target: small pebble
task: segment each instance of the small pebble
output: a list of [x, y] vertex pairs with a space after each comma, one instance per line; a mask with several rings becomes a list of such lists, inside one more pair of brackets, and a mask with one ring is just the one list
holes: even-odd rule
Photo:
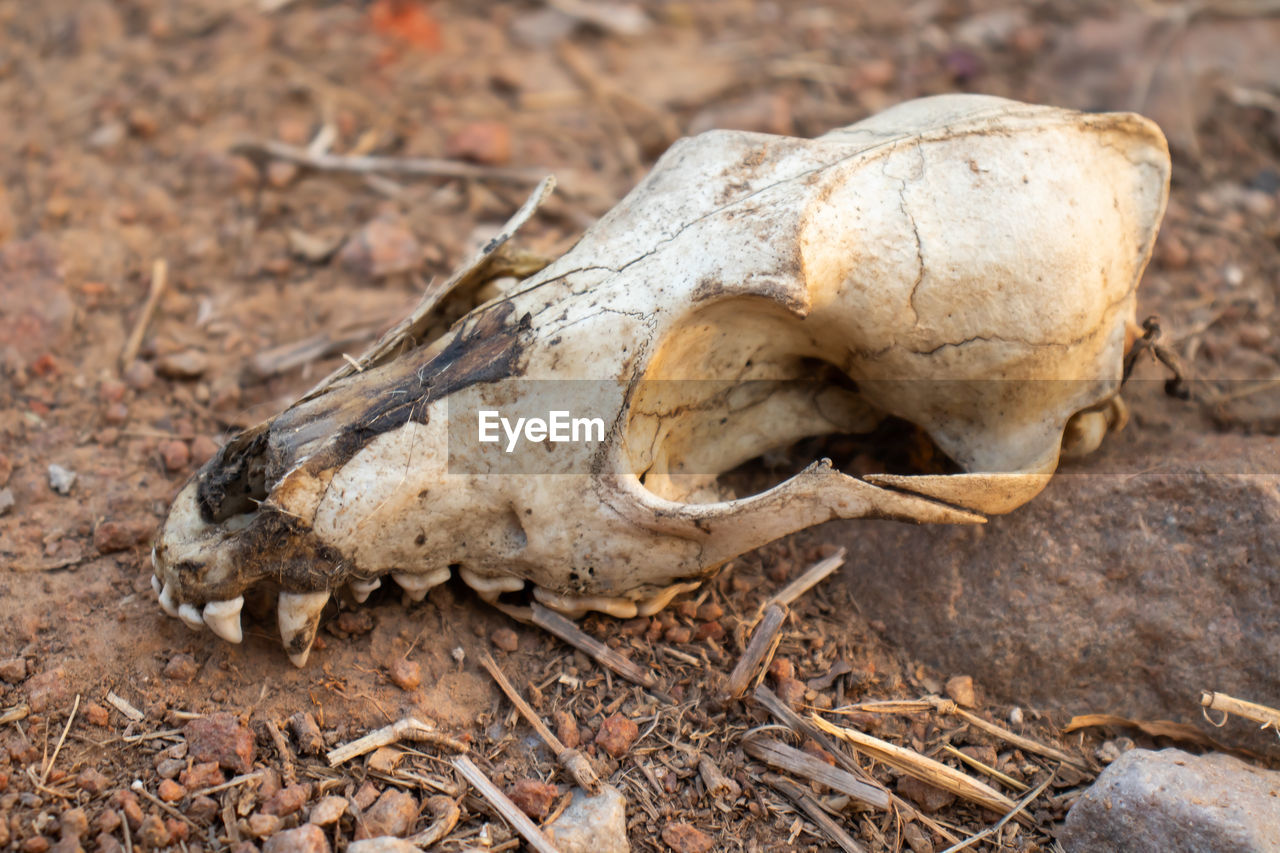
[[578, 724], [572, 712], [564, 709], [554, 711], [553, 718], [556, 728], [556, 736], [566, 748], [575, 749], [580, 745], [580, 734]]
[[198, 665], [192, 656], [182, 653], [178, 653], [173, 656], [166, 665], [163, 673], [165, 677], [171, 680], [183, 682], [190, 682], [198, 674]]
[[946, 683], [944, 690], [945, 694], [960, 706], [966, 708], [972, 708], [976, 706], [976, 696], [972, 677], [965, 675], [951, 677]]
[[504, 651], [509, 652], [513, 652], [517, 651], [519, 644], [518, 636], [514, 630], [508, 627], [504, 627], [495, 630], [491, 636], [491, 640], [495, 646]]
[[414, 797], [397, 789], [388, 788], [365, 813], [363, 823], [357, 828], [357, 839], [376, 837], [380, 835], [403, 836], [409, 832], [418, 813], [418, 804]]
[[714, 845], [714, 839], [689, 823], [669, 823], [661, 832], [662, 840], [677, 853], [707, 853]]
[[616, 759], [626, 754], [639, 735], [638, 724], [618, 713], [616, 713], [602, 721], [594, 742]]
[[248, 822], [250, 834], [259, 839], [265, 839], [277, 833], [280, 829], [283, 823], [280, 817], [268, 814], [257, 813], [250, 816]]
[[148, 389], [154, 384], [156, 377], [155, 370], [146, 361], [134, 360], [125, 371], [123, 377], [125, 383], [135, 391], [144, 391]]
[[169, 803], [177, 802], [183, 799], [187, 793], [186, 789], [180, 784], [168, 778], [164, 778], [161, 782], [157, 790], [158, 797], [163, 801]]
[[421, 684], [421, 665], [417, 662], [398, 657], [389, 665], [389, 674], [392, 682], [404, 690], [414, 690]]
[[48, 475], [50, 486], [57, 492], [65, 496], [69, 494], [76, 480], [76, 473], [62, 466], [55, 463], [48, 466]]
[[21, 658], [8, 658], [10, 659], [0, 660], [0, 680], [11, 684], [15, 684], [22, 681], [26, 678], [28, 669], [25, 659]]
[[560, 795], [560, 788], [556, 785], [532, 778], [523, 778], [515, 781], [506, 791], [508, 797], [527, 815], [535, 820], [540, 821], [546, 817]]
[[163, 442], [160, 447], [160, 453], [165, 469], [171, 472], [180, 472], [187, 468], [191, 460], [191, 452], [186, 442], [174, 439]]
[[107, 727], [110, 721], [109, 712], [101, 705], [95, 702], [89, 702], [85, 705], [84, 712], [86, 721], [91, 725], [99, 727]]
[[326, 796], [317, 801], [313, 806], [308, 819], [310, 823], [320, 826], [327, 826], [337, 822], [347, 810], [348, 806], [347, 800], [343, 797], [337, 796]]
[[220, 448], [218, 444], [210, 437], [203, 435], [198, 435], [191, 441], [189, 450], [192, 463], [197, 466], [201, 466], [215, 455]]

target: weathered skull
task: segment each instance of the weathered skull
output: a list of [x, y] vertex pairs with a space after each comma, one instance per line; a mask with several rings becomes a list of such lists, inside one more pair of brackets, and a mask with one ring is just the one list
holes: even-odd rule
[[[600, 610], [622, 617], [651, 613], [734, 557], [793, 531], [834, 518], [875, 517], [925, 522], [977, 522], [1020, 505], [1040, 491], [1064, 451], [1090, 450], [1121, 411], [1116, 394], [1138, 286], [1166, 201], [1169, 161], [1164, 138], [1151, 122], [1129, 114], [1090, 115], [979, 96], [945, 96], [914, 101], [812, 141], [739, 132], [711, 132], [674, 145], [641, 184], [560, 259], [475, 309], [434, 340], [425, 335], [444, 293], [479, 281], [493, 252], [538, 202], [532, 199], [502, 235], [360, 361], [360, 370], [343, 370], [279, 416], [237, 436], [184, 487], [171, 509], [155, 548], [156, 586], [165, 610], [237, 643], [243, 591], [263, 581], [279, 588], [279, 629], [294, 663], [304, 663], [324, 604], [345, 584], [360, 602], [389, 574], [415, 600], [455, 572], [489, 600], [532, 584], [535, 598], [566, 613]], [[965, 473], [948, 476], [845, 476], [824, 459], [771, 489], [739, 499], [725, 494], [717, 477], [745, 461], [808, 436], [867, 430], [887, 414], [916, 423]], [[503, 469], [504, 442], [478, 442], [480, 411], [529, 413], [530, 400], [546, 398], [600, 417], [598, 440], [534, 446], [540, 469]]]

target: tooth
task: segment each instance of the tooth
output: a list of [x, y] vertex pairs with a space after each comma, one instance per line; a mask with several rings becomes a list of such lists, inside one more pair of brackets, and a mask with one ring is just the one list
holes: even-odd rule
[[[157, 555], [156, 548], [153, 544], [151, 551], [151, 563], [154, 572], [157, 568]], [[154, 581], [154, 574], [153, 579]]]
[[161, 582], [157, 576], [154, 573], [151, 577], [151, 585], [158, 598], [162, 593], [162, 586]]
[[189, 603], [182, 603], [178, 609], [178, 616], [191, 630], [199, 630], [203, 625], [203, 618], [200, 609]]
[[326, 589], [317, 592], [299, 593], [280, 591], [278, 599], [278, 621], [280, 633], [286, 650], [292, 662], [299, 668], [305, 665], [315, 636], [321, 614], [329, 598], [329, 593]]
[[370, 580], [353, 580], [348, 583], [353, 597], [357, 603], [364, 603], [368, 598], [370, 594], [381, 586], [381, 579], [376, 577]]
[[229, 642], [237, 644], [241, 643], [243, 638], [240, 616], [244, 601], [243, 595], [229, 600], [208, 602], [204, 607], [203, 612], [204, 623], [218, 636]]
[[424, 575], [401, 573], [393, 573], [392, 577], [413, 601], [418, 602], [422, 601], [429, 590], [447, 581], [451, 574], [449, 568], [442, 568]]
[[569, 618], [576, 619], [589, 610], [599, 611], [618, 618], [634, 618], [637, 614], [636, 602], [626, 598], [599, 596], [564, 596], [536, 586], [533, 591], [534, 596], [539, 602]]
[[492, 603], [503, 593], [521, 591], [524, 587], [524, 580], [513, 576], [491, 577], [485, 577], [477, 574], [465, 568], [459, 568], [459, 575], [467, 585], [474, 589], [484, 601]]
[[667, 607], [675, 596], [687, 591], [692, 591], [700, 586], [700, 581], [673, 584], [661, 590], [653, 596], [637, 605], [637, 615], [647, 617], [657, 613]]
[[171, 584], [166, 582], [158, 594], [159, 603], [164, 611], [171, 617], [178, 617], [179, 613], [173, 598], [173, 592]]

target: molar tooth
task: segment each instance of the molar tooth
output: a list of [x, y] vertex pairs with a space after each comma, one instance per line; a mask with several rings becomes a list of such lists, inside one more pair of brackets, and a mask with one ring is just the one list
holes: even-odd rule
[[368, 598], [370, 594], [381, 586], [381, 579], [376, 577], [369, 580], [350, 580], [349, 585], [354, 600], [358, 603], [364, 603]]
[[615, 617], [624, 619], [636, 617], [637, 612], [637, 603], [627, 598], [600, 596], [568, 596], [555, 593], [540, 587], [535, 587], [533, 591], [534, 596], [539, 602], [569, 618], [576, 619], [589, 610], [599, 611]]
[[243, 595], [233, 599], [221, 601], [213, 601], [206, 604], [203, 610], [204, 623], [219, 637], [229, 642], [237, 644], [241, 643], [243, 638], [240, 616], [244, 601]]
[[315, 592], [297, 593], [281, 591], [278, 598], [278, 625], [285, 648], [293, 664], [300, 668], [305, 665], [315, 636], [321, 614], [330, 596], [327, 589]]
[[173, 589], [171, 583], [165, 582], [158, 594], [159, 603], [164, 611], [171, 617], [178, 617], [179, 613], [178, 608], [173, 598]]
[[401, 573], [393, 573], [392, 577], [413, 601], [418, 602], [422, 601], [429, 590], [447, 581], [451, 573], [448, 568], [442, 568], [424, 575]]
[[521, 591], [524, 587], [524, 580], [515, 576], [495, 577], [487, 577], [479, 575], [466, 568], [459, 568], [459, 575], [468, 586], [475, 590], [484, 601], [492, 603], [503, 593]]
[[189, 603], [183, 603], [178, 608], [178, 616], [191, 630], [199, 630], [204, 624], [202, 615], [200, 609]]
[[664, 588], [648, 599], [637, 605], [637, 616], [651, 616], [664, 609], [668, 606], [675, 596], [687, 591], [691, 591], [700, 587], [701, 581], [693, 581], [674, 584]]

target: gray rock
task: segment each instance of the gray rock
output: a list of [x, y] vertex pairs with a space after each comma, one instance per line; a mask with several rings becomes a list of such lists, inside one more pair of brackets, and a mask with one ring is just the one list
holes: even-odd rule
[[590, 797], [581, 788], [573, 788], [571, 803], [556, 820], [545, 828], [546, 834], [561, 853], [629, 853], [630, 848], [626, 832], [625, 797], [616, 789], [606, 785], [598, 796]]
[[75, 482], [77, 476], [75, 472], [55, 463], [48, 466], [48, 476], [50, 485], [54, 490], [60, 494], [65, 495], [69, 494]]
[[[1202, 689], [1212, 689], [1271, 706], [1280, 704], [1280, 610], [1274, 606], [1280, 582], [1280, 442], [1275, 438], [1185, 434], [1165, 441], [1134, 428], [1107, 440], [1099, 457], [1064, 466], [1040, 495], [1023, 507], [980, 526], [909, 526], [886, 521], [836, 522], [806, 534], [810, 540], [848, 545], [850, 557], [843, 574], [861, 611], [884, 623], [889, 639], [944, 673], [974, 673], [989, 697], [1079, 714], [1103, 709], [1135, 718], [1201, 722], [1198, 699]], [[1276, 750], [1276, 738], [1269, 733], [1250, 742], [1254, 748]], [[1232, 721], [1231, 737], [1253, 737], [1248, 727]]]
[[1261, 770], [1225, 754], [1194, 756], [1176, 749], [1153, 751], [1138, 749], [1126, 753], [1109, 766], [1071, 808], [1058, 839], [1068, 853], [1210, 853], [1217, 851], [1236, 853], [1280, 852], [1280, 772]]

